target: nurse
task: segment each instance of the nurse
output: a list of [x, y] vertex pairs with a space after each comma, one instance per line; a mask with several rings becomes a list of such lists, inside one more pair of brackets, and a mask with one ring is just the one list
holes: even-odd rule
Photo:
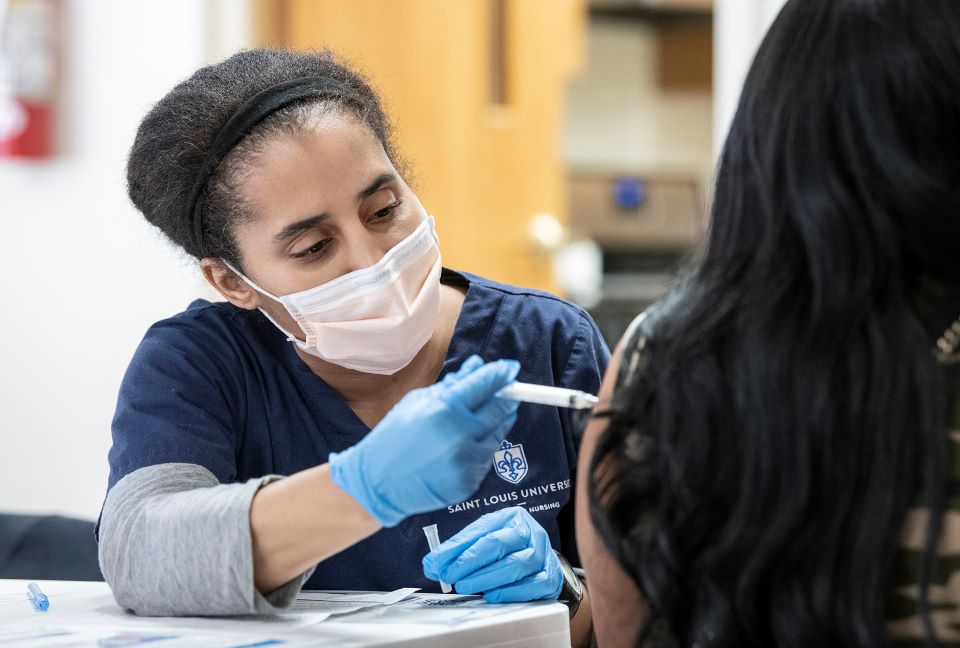
[[[434, 223], [407, 184], [380, 101], [365, 81], [332, 54], [254, 49], [198, 71], [160, 100], [140, 125], [128, 163], [129, 196], [146, 218], [199, 263], [205, 279], [226, 301], [199, 301], [149, 329], [130, 364], [121, 388], [113, 425], [109, 488], [99, 523], [100, 563], [119, 604], [145, 615], [245, 614], [270, 612], [291, 604], [300, 588], [383, 590], [412, 586], [438, 592], [438, 579], [496, 602], [565, 598], [578, 610], [572, 625], [575, 644], [589, 636], [589, 603], [567, 563], [578, 564], [571, 497], [580, 435], [567, 410], [500, 400], [494, 393], [514, 380], [597, 392], [609, 355], [594, 323], [581, 309], [543, 292], [511, 287], [443, 267]], [[430, 554], [422, 527], [432, 524], [446, 542]]]

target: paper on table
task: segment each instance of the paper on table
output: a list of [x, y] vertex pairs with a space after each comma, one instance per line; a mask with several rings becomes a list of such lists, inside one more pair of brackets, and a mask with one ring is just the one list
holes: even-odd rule
[[418, 588], [405, 588], [389, 592], [319, 591], [302, 591], [291, 608], [293, 612], [309, 612], [329, 615], [343, 615], [371, 608], [385, 607], [395, 605], [420, 589]]
[[478, 595], [456, 594], [416, 594], [403, 601], [403, 606], [408, 606], [412, 607], [419, 606], [459, 606], [464, 605], [472, 601], [482, 601], [482, 596]]
[[201, 645], [213, 648], [249, 648], [253, 646], [294, 646], [317, 645], [304, 639], [288, 637], [272, 637], [268, 635], [252, 636], [248, 634], [183, 630], [179, 628], [159, 628], [152, 630], [133, 628], [129, 626], [91, 623], [53, 623], [39, 619], [15, 623], [0, 629], [0, 645], [60, 648], [64, 646], [98, 646], [102, 647], [129, 646], [151, 643], [157, 643], [168, 648], [182, 648]]
[[112, 623], [121, 624], [125, 627], [158, 630], [172, 628], [185, 631], [207, 630], [218, 631], [257, 633], [267, 631], [272, 627], [278, 632], [293, 632], [320, 623], [330, 617], [329, 613], [311, 610], [297, 611], [286, 611], [273, 615], [217, 617], [143, 617], [131, 614], [114, 605], [108, 605], [96, 609], [81, 616], [67, 616], [71, 621], [82, 622], [89, 620], [104, 624]]
[[315, 601], [298, 599], [288, 608], [291, 613], [298, 614], [315, 613], [322, 616], [324, 621], [332, 616], [339, 615], [344, 615], [355, 612], [381, 606], [372, 603], [360, 604], [342, 602], [342, 603], [326, 601]]
[[340, 603], [387, 605], [392, 605], [406, 599], [421, 588], [403, 588], [388, 592], [359, 592], [324, 590], [312, 590], [302, 591], [298, 596], [298, 600], [320, 601]]
[[420, 593], [412, 596], [395, 605], [370, 607], [359, 612], [349, 620], [357, 623], [414, 624], [443, 625], [452, 627], [465, 622], [469, 622], [497, 616], [503, 613], [506, 608], [512, 611], [526, 607], [547, 604], [552, 602], [536, 602], [504, 604], [490, 604], [477, 595], [437, 594]]

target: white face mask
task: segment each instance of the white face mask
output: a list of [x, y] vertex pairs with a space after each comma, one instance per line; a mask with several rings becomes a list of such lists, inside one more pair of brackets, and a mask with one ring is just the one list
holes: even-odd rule
[[300, 340], [282, 327], [261, 308], [261, 312], [303, 351], [329, 362], [364, 373], [391, 375], [407, 366], [432, 336], [439, 315], [441, 261], [433, 217], [428, 217], [406, 238], [392, 248], [374, 265], [344, 275], [317, 287], [283, 296], [276, 296], [264, 290], [225, 261], [226, 265], [255, 290], [281, 303], [304, 332], [306, 339]]

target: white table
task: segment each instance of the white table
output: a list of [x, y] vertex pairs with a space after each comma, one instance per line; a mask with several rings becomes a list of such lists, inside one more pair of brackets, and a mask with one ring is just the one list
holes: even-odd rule
[[[481, 605], [465, 619], [463, 609], [440, 606], [411, 611], [396, 607], [319, 620], [320, 616], [308, 610], [289, 612], [276, 617], [240, 618], [159, 618], [139, 617], [125, 612], [117, 606], [107, 584], [66, 581], [37, 581], [41, 589], [50, 599], [50, 609], [44, 613], [34, 611], [26, 596], [27, 580], [0, 580], [0, 642], [3, 646], [84, 645], [117, 646], [134, 644], [136, 636], [153, 637], [147, 648], [199, 645], [231, 647], [244, 646], [382, 646], [455, 647], [568, 648], [570, 644], [567, 607], [560, 603], [548, 602], [508, 605]], [[15, 643], [5, 643], [13, 635], [34, 637]], [[71, 633], [53, 637], [58, 631]]]

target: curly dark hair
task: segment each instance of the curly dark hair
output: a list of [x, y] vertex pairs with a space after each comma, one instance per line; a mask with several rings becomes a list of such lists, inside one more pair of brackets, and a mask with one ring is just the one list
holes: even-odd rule
[[[331, 51], [299, 52], [275, 49], [255, 49], [237, 53], [222, 62], [202, 68], [175, 87], [153, 107], [140, 124], [127, 164], [128, 195], [147, 220], [187, 253], [196, 258], [204, 256], [223, 258], [240, 269], [243, 265], [234, 235], [237, 224], [250, 217], [249, 209], [240, 198], [239, 186], [263, 146], [277, 135], [300, 133], [314, 122], [317, 116], [334, 110], [355, 117], [374, 134], [393, 163], [403, 171], [392, 137], [392, 127], [379, 98], [365, 77]], [[224, 124], [246, 100], [270, 86], [301, 78], [331, 79], [345, 91], [334, 90], [287, 105], [261, 122], [221, 160], [197, 204], [203, 212], [203, 239], [205, 250], [201, 251], [193, 237], [189, 198], [207, 150]]]

